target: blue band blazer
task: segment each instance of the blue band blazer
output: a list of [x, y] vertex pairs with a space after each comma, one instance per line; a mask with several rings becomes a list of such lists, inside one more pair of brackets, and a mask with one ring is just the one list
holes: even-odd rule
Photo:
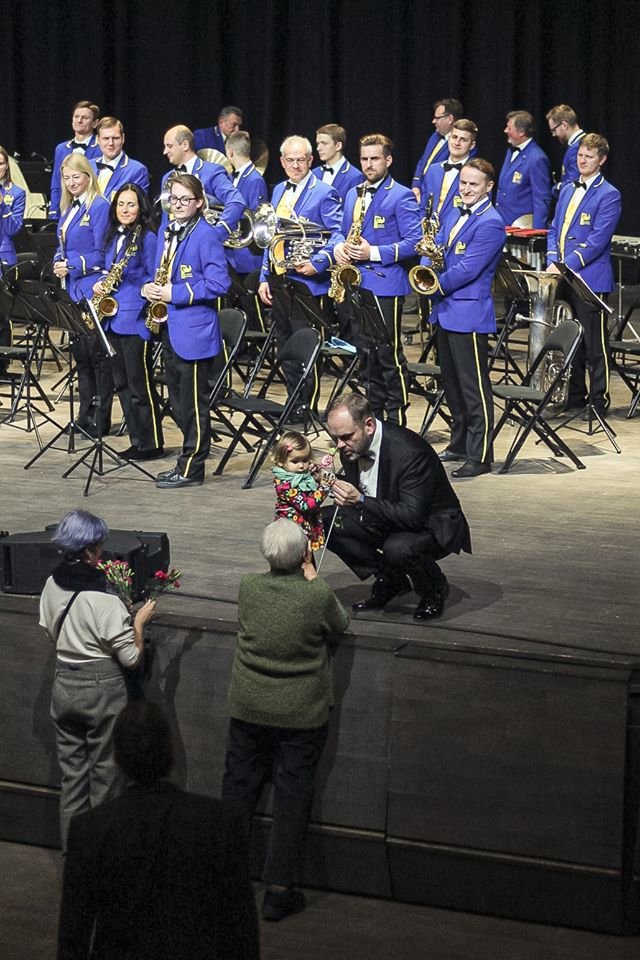
[[[127, 264], [122, 281], [112, 294], [118, 302], [119, 307], [115, 316], [103, 320], [104, 328], [120, 335], [136, 335], [145, 340], [150, 339], [151, 334], [145, 325], [146, 310], [149, 302], [140, 295], [142, 286], [154, 278], [157, 235], [147, 229], [138, 239], [135, 251]], [[116, 256], [117, 234], [106, 248], [105, 269], [107, 272], [113, 264], [119, 262], [124, 258], [131, 235], [130, 231]]]
[[[50, 191], [50, 205], [48, 213], [49, 219], [59, 220], [60, 212], [60, 203], [62, 194], [61, 173], [61, 164], [65, 157], [71, 154], [75, 150], [72, 146], [73, 139], [59, 143], [55, 148]], [[102, 150], [98, 147], [96, 135], [92, 134], [88, 146], [84, 153], [85, 158], [90, 161], [99, 158], [102, 154]]]
[[16, 263], [16, 254], [13, 238], [23, 225], [26, 197], [24, 189], [13, 183], [6, 183], [4, 186], [0, 185], [0, 260], [11, 266]]
[[[135, 183], [147, 194], [150, 182], [150, 177], [148, 169], [145, 165], [123, 154], [120, 159], [117, 166], [106, 185], [105, 199], [111, 203], [118, 189], [125, 184]], [[100, 172], [97, 165], [101, 155], [96, 159], [91, 160], [91, 165], [97, 177]]]
[[[261, 204], [268, 200], [268, 191], [264, 179], [252, 163], [241, 175], [236, 184], [236, 188], [243, 198], [246, 209], [253, 211]], [[262, 262], [262, 253], [257, 253], [249, 247], [240, 249], [226, 248], [228, 262], [239, 274], [246, 274], [260, 269]]]
[[[330, 185], [334, 188], [343, 202], [350, 188], [356, 185], [362, 181], [362, 173], [352, 165], [349, 161], [345, 159]], [[322, 181], [323, 171], [320, 165], [311, 171], [321, 183]]]
[[533, 215], [533, 228], [544, 229], [548, 226], [548, 222], [552, 195], [552, 182], [550, 162], [546, 155], [534, 140], [530, 140], [528, 144], [516, 155], [516, 159], [511, 162], [512, 152], [508, 149], [498, 180], [495, 206], [506, 225], [511, 225], [522, 216]]
[[[193, 168], [193, 174], [201, 180], [206, 194], [216, 203], [224, 206], [221, 216], [214, 228], [223, 242], [237, 226], [244, 211], [245, 204], [242, 196], [234, 186], [228, 173], [222, 165], [197, 158]], [[163, 191], [167, 180], [176, 171], [172, 169], [164, 174], [162, 180]], [[162, 219], [161, 227], [166, 226], [169, 217], [164, 213]]]
[[105, 236], [109, 219], [110, 205], [103, 197], [97, 196], [88, 208], [84, 202], [80, 207], [65, 233], [63, 242], [61, 226], [65, 223], [67, 211], [63, 213], [57, 230], [59, 243], [53, 260], [66, 260], [69, 272], [66, 278], [67, 290], [71, 298], [77, 302], [86, 296], [91, 296], [93, 285], [104, 265], [104, 250]]

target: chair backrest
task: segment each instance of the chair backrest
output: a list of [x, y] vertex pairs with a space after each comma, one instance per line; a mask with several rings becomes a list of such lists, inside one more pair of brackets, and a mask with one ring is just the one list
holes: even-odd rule
[[245, 313], [241, 309], [235, 308], [223, 308], [219, 314], [219, 325], [221, 334], [227, 355], [235, 352], [245, 332], [247, 324], [247, 318]]
[[278, 362], [300, 363], [306, 370], [316, 360], [321, 346], [321, 335], [315, 328], [309, 327], [295, 331], [279, 352]]
[[566, 369], [572, 361], [583, 334], [583, 328], [576, 319], [570, 318], [561, 322], [550, 334], [544, 342], [529, 371], [526, 379], [528, 383], [537, 369], [549, 353], [560, 353], [564, 356], [562, 363], [558, 365], [558, 376], [564, 373]]

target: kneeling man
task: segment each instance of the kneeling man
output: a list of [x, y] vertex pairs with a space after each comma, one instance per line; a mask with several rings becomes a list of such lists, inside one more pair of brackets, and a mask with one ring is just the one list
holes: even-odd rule
[[[421, 597], [413, 618], [422, 620], [441, 616], [450, 587], [437, 562], [452, 552], [472, 552], [468, 524], [442, 465], [429, 443], [413, 432], [388, 421], [377, 420], [366, 398], [356, 394], [344, 394], [332, 402], [327, 415], [327, 424], [341, 458], [345, 479], [336, 479], [333, 489], [339, 515], [328, 539], [328, 548], [338, 555], [362, 580], [375, 574], [371, 597], [353, 605], [355, 610], [381, 610], [392, 598], [413, 589]], [[333, 509], [324, 512], [326, 532], [331, 525]]]

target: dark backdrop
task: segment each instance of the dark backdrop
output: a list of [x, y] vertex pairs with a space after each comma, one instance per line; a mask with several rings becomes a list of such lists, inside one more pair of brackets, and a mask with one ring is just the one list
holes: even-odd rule
[[640, 10], [639, 0], [532, 0], [507, 2], [474, 0], [396, 0], [385, 5], [369, 0], [232, 0], [140, 2], [136, 0], [3, 0], [0, 27], [1, 98], [0, 142], [11, 151], [51, 153], [56, 142], [69, 136], [72, 103], [89, 98], [125, 122], [128, 152], [148, 164], [156, 178], [163, 172], [162, 133], [178, 121], [194, 128], [214, 124], [219, 106], [229, 102], [244, 107], [246, 128], [269, 144], [271, 152], [268, 180], [280, 179], [276, 153], [282, 137], [296, 131], [314, 140], [315, 128], [324, 122], [343, 122], [349, 133], [348, 155], [357, 160], [356, 141], [361, 134], [379, 129], [394, 138], [395, 178], [407, 183], [431, 129], [432, 101], [443, 96], [457, 96], [480, 128], [480, 154], [500, 166], [505, 151], [504, 118], [508, 109], [528, 109], [537, 119], [539, 141], [558, 170], [563, 149], [549, 135], [543, 113], [554, 104], [565, 101], [575, 108], [584, 127], [607, 135], [613, 149], [606, 173], [623, 194], [623, 217], [617, 232], [640, 236], [640, 189], [635, 166], [640, 136], [636, 113], [640, 81], [637, 51]]

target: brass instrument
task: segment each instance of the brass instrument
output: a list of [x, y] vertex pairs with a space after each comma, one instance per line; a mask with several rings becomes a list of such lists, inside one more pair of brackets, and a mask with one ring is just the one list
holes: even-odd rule
[[[224, 246], [235, 249], [240, 249], [248, 246], [253, 240], [253, 213], [247, 208], [243, 213], [237, 228], [230, 232], [229, 236], [222, 242]], [[224, 209], [224, 205], [216, 203], [212, 197], [205, 195], [205, 207], [203, 216], [210, 225], [215, 226], [218, 222]], [[165, 185], [165, 188], [156, 201], [165, 213], [172, 215], [171, 207], [168, 200], [170, 193], [170, 178]]]
[[[335, 264], [330, 270], [331, 280], [328, 295], [337, 303], [342, 303], [345, 299], [347, 286], [360, 286], [362, 279], [362, 274], [358, 267], [351, 263], [342, 265]], [[359, 211], [354, 219], [346, 239], [346, 243], [360, 244], [361, 240], [363, 220], [365, 215], [364, 196], [367, 185], [366, 180], [358, 190]]]
[[137, 249], [137, 243], [143, 227], [139, 224], [135, 229], [128, 243], [123, 258], [118, 262], [114, 263], [102, 281], [103, 293], [92, 296], [90, 301], [99, 317], [112, 317], [117, 313], [119, 305], [117, 299], [111, 295], [120, 284], [129, 262]]
[[[326, 245], [331, 233], [320, 225], [300, 218], [291, 219], [278, 217], [271, 203], [262, 203], [253, 214], [253, 241], [262, 249], [269, 249], [271, 266], [275, 272], [289, 270], [309, 260], [313, 253]], [[284, 256], [280, 258], [273, 253], [282, 241], [284, 248]]]
[[[514, 271], [524, 277], [529, 292], [530, 316], [521, 318], [529, 322], [529, 332], [527, 366], [529, 369], [550, 333], [564, 319], [570, 315], [570, 309], [564, 301], [556, 301], [558, 286], [563, 279], [561, 275], [540, 271], [524, 269]], [[552, 352], [538, 368], [530, 384], [534, 389], [546, 391], [563, 359], [561, 354]], [[568, 375], [550, 401], [556, 406], [565, 406], [568, 394]]]
[[[261, 140], [256, 138], [251, 138], [251, 145], [250, 158], [256, 169], [263, 176], [269, 161], [269, 152], [265, 143]], [[203, 148], [197, 151], [198, 157], [206, 161], [222, 165], [229, 173], [233, 173], [233, 168], [225, 154], [213, 148]]]
[[[168, 309], [167, 304], [163, 301], [151, 301], [148, 305], [146, 312], [145, 325], [155, 336], [160, 333], [161, 325], [167, 321], [168, 317]], [[154, 282], [161, 285], [166, 284], [170, 276], [171, 264], [169, 253], [171, 242], [170, 232], [166, 233], [165, 248], [161, 261], [156, 271]]]
[[416, 251], [420, 256], [427, 257], [431, 260], [431, 266], [419, 265], [412, 267], [408, 276], [409, 283], [417, 294], [430, 297], [440, 289], [439, 274], [444, 269], [444, 245], [439, 245], [435, 240], [440, 227], [440, 219], [438, 213], [433, 210], [434, 198], [432, 193], [428, 199], [424, 217], [421, 223], [422, 231], [422, 236], [416, 245]]

